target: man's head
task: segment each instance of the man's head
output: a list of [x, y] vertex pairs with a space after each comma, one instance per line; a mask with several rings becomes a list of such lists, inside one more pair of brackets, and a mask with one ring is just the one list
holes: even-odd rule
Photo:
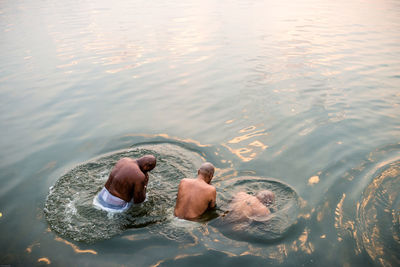
[[200, 175], [204, 178], [205, 182], [210, 183], [213, 177], [215, 168], [214, 167], [212, 163], [206, 162], [201, 165], [198, 171], [198, 175]]
[[140, 168], [143, 172], [147, 172], [153, 170], [156, 165], [156, 160], [155, 156], [151, 155], [146, 155], [142, 157], [138, 159], [137, 158], [137, 162]]
[[272, 191], [268, 190], [264, 190], [257, 193], [256, 196], [264, 205], [268, 206], [274, 203], [275, 199], [275, 195]]

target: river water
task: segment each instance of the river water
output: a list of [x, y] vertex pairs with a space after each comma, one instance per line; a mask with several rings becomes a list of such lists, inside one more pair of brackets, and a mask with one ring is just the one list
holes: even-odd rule
[[[400, 266], [400, 2], [396, 0], [319, 1], [315, 0], [172, 1], [84, 0], [50, 1], [0, 0], [0, 264], [15, 266], [43, 265], [70, 266], [232, 266], [273, 264], [279, 266]], [[225, 234], [218, 226], [218, 213], [200, 222], [182, 222], [171, 217], [178, 179], [196, 174], [197, 163], [205, 160], [214, 163], [217, 169], [213, 182], [218, 192], [217, 204], [222, 209], [236, 191], [246, 185], [255, 189], [269, 181], [279, 181], [299, 196], [296, 216], [279, 236], [271, 240], [260, 235], [243, 238], [240, 233]], [[69, 212], [45, 200], [61, 184], [69, 190], [79, 181], [85, 183], [68, 200], [85, 196], [87, 202], [108, 176], [107, 170], [122, 152], [136, 155], [148, 148], [160, 157], [159, 170], [154, 172], [146, 211], [120, 219], [129, 221], [121, 226], [118, 218], [88, 210], [82, 213], [102, 222], [111, 221], [114, 228], [96, 228], [88, 229], [73, 220], [83, 206], [59, 202], [70, 208]], [[52, 211], [58, 211], [60, 215], [48, 216]], [[64, 223], [57, 228], [53, 221]], [[109, 165], [100, 165], [106, 158]], [[163, 199], [164, 206], [156, 206]]]

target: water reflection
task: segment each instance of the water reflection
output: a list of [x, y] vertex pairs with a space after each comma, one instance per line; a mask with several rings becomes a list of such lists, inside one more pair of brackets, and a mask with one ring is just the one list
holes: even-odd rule
[[[395, 253], [400, 250], [399, 216], [400, 208], [399, 197], [400, 187], [399, 183], [400, 179], [400, 162], [394, 162], [376, 178], [372, 182], [363, 193], [363, 199], [357, 205], [357, 221], [359, 232], [356, 232], [357, 240], [362, 242], [363, 246], [369, 255], [375, 262], [379, 262], [383, 266], [393, 266], [400, 263], [400, 257]], [[389, 248], [386, 244], [390, 244]]]
[[162, 133], [160, 134], [152, 134], [154, 135], [148, 134], [127, 134], [123, 136], [126, 137], [140, 137], [138, 136], [144, 137], [150, 139], [154, 139], [158, 137], [162, 137], [164, 142], [168, 142], [168, 140], [172, 141], [173, 142], [178, 142], [190, 144], [193, 144], [199, 147], [211, 147], [211, 145], [207, 144], [201, 144], [199, 141], [188, 138], [182, 138], [169, 136], [168, 134]]
[[39, 263], [43, 262], [44, 263], [49, 265], [50, 263], [51, 265], [51, 262], [48, 258], [44, 257], [42, 258], [40, 258], [36, 261]]
[[257, 137], [268, 136], [266, 129], [262, 129], [258, 130], [256, 126], [253, 125], [239, 130], [240, 136], [235, 137], [227, 142], [223, 144], [227, 149], [237, 156], [244, 162], [248, 162], [257, 157], [258, 153], [259, 154], [264, 150], [269, 147], [259, 140], [255, 139]]
[[[0, 214], [2, 242], [0, 262], [24, 265], [47, 264], [36, 260], [43, 257], [55, 264], [64, 263], [69, 252], [77, 262], [92, 265], [127, 264], [134, 256], [136, 264], [142, 266], [198, 262], [240, 265], [318, 265], [321, 261], [340, 266], [398, 265], [398, 258], [389, 255], [399, 242], [398, 190], [398, 176], [385, 171], [398, 169], [399, 143], [400, 6], [397, 0], [365, 1], [290, 0], [274, 1], [91, 1], [1, 1], [0, 20], [0, 126], [2, 130], [0, 141]], [[137, 229], [130, 229], [111, 239], [93, 244], [93, 250], [100, 253], [75, 253], [71, 247], [54, 239], [54, 232], [45, 232], [46, 222], [41, 212], [50, 185], [67, 170], [79, 163], [118, 149], [127, 149], [137, 143], [141, 132], [147, 133], [150, 141], [177, 143], [217, 165], [215, 184], [219, 185], [242, 175], [278, 177], [295, 188], [301, 197], [298, 224], [286, 237], [272, 244], [235, 241], [220, 234], [219, 229], [203, 222], [196, 227], [149, 227], [147, 238]], [[67, 211], [73, 213], [75, 207], [72, 203]], [[82, 244], [69, 241], [80, 249]]]
[[83, 250], [81, 248], [80, 250], [78, 246], [66, 240], [59, 237], [56, 237], [55, 240], [59, 242], [61, 242], [71, 247], [75, 253], [87, 253], [95, 255], [97, 255], [97, 252], [94, 250], [89, 249]]
[[[398, 227], [399, 207], [399, 180], [400, 170], [399, 166], [398, 145], [391, 145], [368, 154], [365, 160], [358, 166], [344, 173], [342, 180], [332, 186], [331, 190], [337, 191], [340, 187], [342, 192], [335, 200], [331, 199], [325, 201], [323, 205], [319, 206], [315, 218], [323, 226], [324, 230], [329, 232], [327, 225], [332, 224], [337, 229], [336, 238], [338, 243], [347, 244], [349, 240], [353, 240], [354, 246], [352, 249], [355, 255], [361, 256], [366, 252], [374, 263], [378, 265], [383, 266], [396, 266], [400, 261], [395, 251], [400, 248]], [[333, 207], [335, 208], [335, 216], [333, 222], [329, 215]]]
[[26, 250], [27, 253], [31, 253], [33, 248], [36, 246], [38, 246], [41, 244], [38, 242], [36, 242], [32, 244], [27, 247]]
[[309, 178], [308, 183], [309, 185], [313, 185], [319, 183], [320, 179], [319, 181], [319, 176], [315, 175], [317, 176], [313, 176]]

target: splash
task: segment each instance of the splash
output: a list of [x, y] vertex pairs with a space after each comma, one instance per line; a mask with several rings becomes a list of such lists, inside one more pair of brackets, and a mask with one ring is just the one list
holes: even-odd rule
[[[244, 177], [239, 177], [221, 182], [217, 187], [219, 190], [220, 210], [227, 216], [222, 216], [213, 223], [220, 231], [231, 238], [242, 240], [268, 242], [283, 238], [285, 234], [296, 222], [299, 209], [299, 198], [295, 190], [280, 181], [268, 178], [258, 177], [252, 177], [246, 176]], [[234, 222], [230, 217], [229, 203], [238, 192], [244, 192], [253, 195], [262, 190], [269, 190], [275, 193], [275, 203], [270, 206], [271, 214], [262, 217], [250, 218], [242, 222]]]
[[[50, 228], [59, 235], [76, 241], [91, 242], [104, 239], [108, 239], [130, 228], [139, 228], [144, 227], [172, 219], [178, 183], [183, 177], [193, 177], [197, 169], [203, 160], [198, 154], [177, 145], [167, 144], [150, 144], [135, 147], [129, 150], [120, 151], [109, 154], [80, 165], [69, 171], [61, 177], [50, 190], [46, 202], [44, 211]], [[147, 201], [139, 205], [135, 205], [126, 212], [122, 213], [109, 213], [95, 208], [92, 204], [93, 198], [102, 188], [112, 168], [120, 158], [125, 157], [137, 158], [146, 154], [154, 154], [157, 159], [157, 166], [150, 174], [147, 196]]]

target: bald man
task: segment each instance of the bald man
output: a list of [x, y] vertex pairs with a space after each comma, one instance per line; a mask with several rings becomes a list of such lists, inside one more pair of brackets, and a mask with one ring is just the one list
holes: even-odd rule
[[94, 204], [105, 210], [118, 211], [123, 211], [129, 208], [131, 203], [142, 203], [146, 197], [146, 191], [149, 177], [147, 173], [156, 167], [156, 158], [152, 155], [146, 155], [137, 159], [127, 158], [123, 158], [118, 161], [112, 170], [104, 187], [94, 200]]
[[256, 194], [256, 196], [251, 195], [244, 192], [240, 192], [236, 194], [231, 203], [229, 209], [230, 211], [227, 216], [229, 220], [237, 222], [241, 222], [249, 220], [263, 221], [268, 219], [268, 215], [271, 213], [268, 207], [274, 203], [275, 199], [275, 195], [272, 191], [268, 190], [262, 190]]
[[210, 208], [214, 208], [216, 204], [216, 190], [214, 186], [210, 185], [211, 181], [213, 177], [215, 168], [211, 163], [207, 162], [202, 164], [198, 171], [198, 176], [194, 179], [190, 179], [186, 178], [182, 179], [179, 185], [174, 215], [182, 219], [193, 220], [200, 217], [206, 210]]

